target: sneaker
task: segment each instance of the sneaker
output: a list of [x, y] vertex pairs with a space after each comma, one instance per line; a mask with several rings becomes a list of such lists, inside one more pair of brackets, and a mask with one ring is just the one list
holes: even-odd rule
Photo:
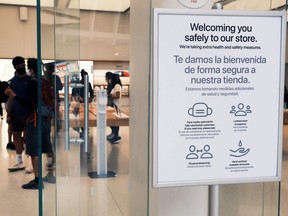
[[9, 142], [6, 146], [7, 149], [15, 150], [15, 144], [14, 146], [13, 142]]
[[122, 137], [119, 136], [115, 137], [109, 140], [111, 144], [118, 144], [120, 142], [121, 138]]
[[33, 168], [34, 167], [30, 166], [25, 169], [26, 173], [30, 174], [33, 173]]
[[25, 168], [24, 164], [22, 161], [21, 163], [19, 162], [17, 163], [7, 169], [11, 172], [20, 170], [24, 170]]
[[[39, 189], [39, 183], [37, 183], [36, 184], [35, 179], [34, 179], [26, 184], [22, 185], [22, 188], [25, 189], [37, 189], [35, 190]], [[43, 184], [42, 186], [42, 190], [44, 188]]]
[[55, 184], [56, 182], [56, 177], [52, 174], [54, 173], [49, 172], [44, 178], [43, 176], [43, 181], [48, 183]]
[[107, 141], [108, 140], [110, 140], [114, 138], [116, 136], [112, 133], [106, 136]]

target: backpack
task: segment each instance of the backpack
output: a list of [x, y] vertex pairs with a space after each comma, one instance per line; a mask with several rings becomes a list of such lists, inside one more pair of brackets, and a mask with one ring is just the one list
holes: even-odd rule
[[[53, 83], [51, 82], [43, 76], [42, 78], [42, 82], [41, 103], [41, 115], [42, 117], [50, 119], [54, 117], [55, 115], [55, 95]], [[34, 99], [32, 102], [34, 104], [35, 110], [26, 118], [26, 122], [29, 123], [33, 123], [34, 127], [38, 126], [37, 125], [37, 104], [34, 103]]]
[[54, 117], [55, 111], [55, 91], [53, 83], [47, 79], [43, 76], [42, 79], [42, 91], [41, 95], [42, 99], [41, 112], [41, 116], [44, 117]]
[[0, 81], [0, 102], [2, 103], [6, 103], [8, 99], [8, 96], [4, 93], [6, 88], [9, 86], [8, 82], [2, 81]]

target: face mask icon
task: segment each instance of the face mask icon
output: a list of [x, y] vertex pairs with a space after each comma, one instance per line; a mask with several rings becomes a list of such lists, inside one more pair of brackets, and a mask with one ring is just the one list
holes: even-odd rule
[[205, 117], [212, 114], [212, 109], [207, 106], [207, 104], [203, 103], [195, 103], [192, 108], [189, 108], [188, 110], [188, 114], [194, 117]]

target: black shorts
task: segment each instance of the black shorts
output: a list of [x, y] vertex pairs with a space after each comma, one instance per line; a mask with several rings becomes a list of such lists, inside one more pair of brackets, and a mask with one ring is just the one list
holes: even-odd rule
[[22, 114], [24, 115], [18, 114], [13, 114], [11, 118], [11, 128], [13, 132], [19, 132], [23, 131], [26, 126], [26, 115]]
[[[38, 126], [34, 127], [34, 124], [32, 123], [28, 123], [26, 129], [26, 154], [30, 156], [37, 156], [39, 147], [38, 144]], [[52, 153], [53, 151], [52, 145], [50, 137], [51, 127], [51, 120], [49, 119], [42, 119], [42, 145], [41, 143], [42, 149], [42, 153]]]

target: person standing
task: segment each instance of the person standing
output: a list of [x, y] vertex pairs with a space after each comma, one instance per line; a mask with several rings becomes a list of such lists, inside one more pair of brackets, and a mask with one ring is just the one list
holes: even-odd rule
[[0, 115], [2, 120], [3, 118], [3, 110], [2, 103], [6, 103], [7, 99], [8, 99], [6, 95], [4, 93], [5, 90], [8, 85], [8, 83], [3, 81], [3, 83], [0, 79]]
[[3, 113], [2, 102], [0, 102], [0, 114], [2, 120], [3, 118]]
[[[29, 71], [32, 77], [32, 79], [28, 81], [27, 86], [27, 92], [26, 97], [22, 98], [20, 97], [11, 89], [6, 90], [6, 94], [14, 98], [14, 100], [26, 105], [28, 110], [28, 116], [26, 119], [27, 124], [26, 135], [27, 140], [26, 145], [26, 154], [30, 156], [34, 174], [34, 179], [25, 184], [21, 185], [23, 189], [38, 189], [42, 187], [39, 183], [38, 158], [39, 145], [38, 147], [38, 117], [37, 110], [38, 102], [38, 98], [37, 67], [37, 59], [33, 58], [29, 58], [27, 62]], [[52, 116], [43, 116], [43, 112], [41, 117], [42, 121], [41, 129], [42, 139], [41, 146], [42, 144], [42, 153], [47, 153], [48, 165], [48, 174], [43, 178], [43, 182], [44, 181], [51, 183], [55, 183], [56, 179], [53, 173], [52, 167], [54, 158], [53, 150], [50, 138], [51, 126], [51, 122]], [[42, 82], [42, 89], [43, 87], [44, 83], [43, 77]], [[43, 93], [42, 91], [42, 99], [44, 103]], [[53, 86], [52, 82], [49, 86]], [[43, 110], [43, 104], [42, 106], [42, 112]]]
[[44, 69], [44, 75], [46, 79], [52, 83], [53, 83], [54, 87], [55, 94], [56, 94], [55, 116], [56, 120], [55, 118], [56, 131], [59, 132], [61, 126], [59, 116], [59, 110], [61, 101], [59, 91], [61, 91], [63, 89], [63, 85], [60, 78], [55, 72], [55, 62], [48, 62], [50, 63], [46, 63]]
[[[84, 101], [84, 93], [85, 95], [84, 89], [84, 76], [88, 76], [88, 72], [86, 72], [83, 68], [80, 73], [81, 74], [81, 78], [80, 83], [83, 84], [83, 86], [78, 88], [73, 88], [72, 91], [72, 95], [73, 97], [77, 97], [76, 100], [79, 100], [80, 103], [83, 103]], [[94, 97], [94, 94], [92, 86], [90, 82], [88, 82], [89, 100], [89, 102], [92, 102]]]
[[[23, 162], [22, 154], [24, 149], [25, 132], [26, 122], [26, 118], [28, 113], [28, 109], [22, 104], [18, 101], [12, 99], [14, 98], [9, 97], [8, 102], [8, 106], [7, 121], [11, 123], [11, 127], [13, 140], [15, 146], [16, 154], [16, 163], [7, 169], [10, 171], [24, 170], [25, 166]], [[12, 63], [15, 70], [15, 76], [11, 79], [9, 84], [12, 86], [13, 90], [18, 96], [23, 98], [26, 97], [26, 86], [28, 81], [32, 78], [26, 74], [26, 67], [25, 60], [22, 56], [17, 56], [13, 58]], [[23, 133], [24, 138], [22, 138], [22, 131]], [[9, 86], [5, 91], [10, 88]]]
[[[117, 114], [121, 115], [121, 107], [120, 103], [121, 97], [122, 83], [120, 78], [118, 74], [114, 74], [109, 78], [108, 79], [108, 85], [111, 85], [111, 91], [108, 97], [112, 98], [113, 102], [112, 101], [112, 105], [115, 109]], [[120, 128], [119, 126], [110, 126], [111, 130], [111, 134], [108, 135], [107, 138], [110, 142], [112, 144], [116, 144], [120, 142], [121, 138], [121, 136], [119, 136], [119, 132]]]
[[[6, 88], [9, 86], [8, 82], [4, 81], [1, 81], [0, 84], [0, 101], [4, 103], [5, 103], [5, 109], [7, 114], [8, 112], [7, 108], [8, 100], [8, 96], [4, 93]], [[15, 150], [15, 146], [12, 141], [12, 133], [11, 126], [10, 122], [9, 122], [6, 117], [6, 122], [8, 125], [8, 131], [7, 129], [8, 137], [8, 142], [6, 146], [6, 148], [11, 150]], [[1, 110], [3, 113], [2, 108], [2, 103], [1, 106]]]
[[55, 89], [57, 104], [58, 107], [61, 101], [60, 97], [59, 92], [60, 91], [63, 89], [63, 85], [60, 78], [55, 72], [55, 62], [50, 62], [45, 64], [44, 75], [46, 78], [48, 80], [53, 83], [54, 86], [55, 84]]
[[[80, 85], [81, 84], [83, 84], [84, 85], [80, 87], [76, 87], [72, 89], [72, 98], [77, 102], [84, 103], [85, 88], [84, 84], [84, 77], [87, 76], [88, 78], [88, 72], [86, 72], [83, 68], [80, 73], [81, 75]], [[89, 99], [89, 103], [93, 101], [94, 95], [93, 89], [91, 84], [92, 83], [88, 82], [88, 86], [89, 96], [88, 94]], [[80, 138], [83, 138], [84, 129], [83, 127], [79, 128], [80, 127], [74, 127], [73, 129], [78, 132], [79, 132], [80, 136]], [[77, 115], [79, 111], [79, 109], [76, 109], [75, 114]]]
[[[107, 106], [113, 107], [113, 99], [110, 97], [109, 96], [111, 92], [112, 88], [112, 86], [110, 82], [109, 83], [110, 78], [111, 80], [113, 76], [113, 73], [109, 71], [105, 73], [105, 79], [107, 83], [107, 88], [106, 86], [107, 94]], [[109, 139], [109, 136], [107, 136], [107, 139]]]

